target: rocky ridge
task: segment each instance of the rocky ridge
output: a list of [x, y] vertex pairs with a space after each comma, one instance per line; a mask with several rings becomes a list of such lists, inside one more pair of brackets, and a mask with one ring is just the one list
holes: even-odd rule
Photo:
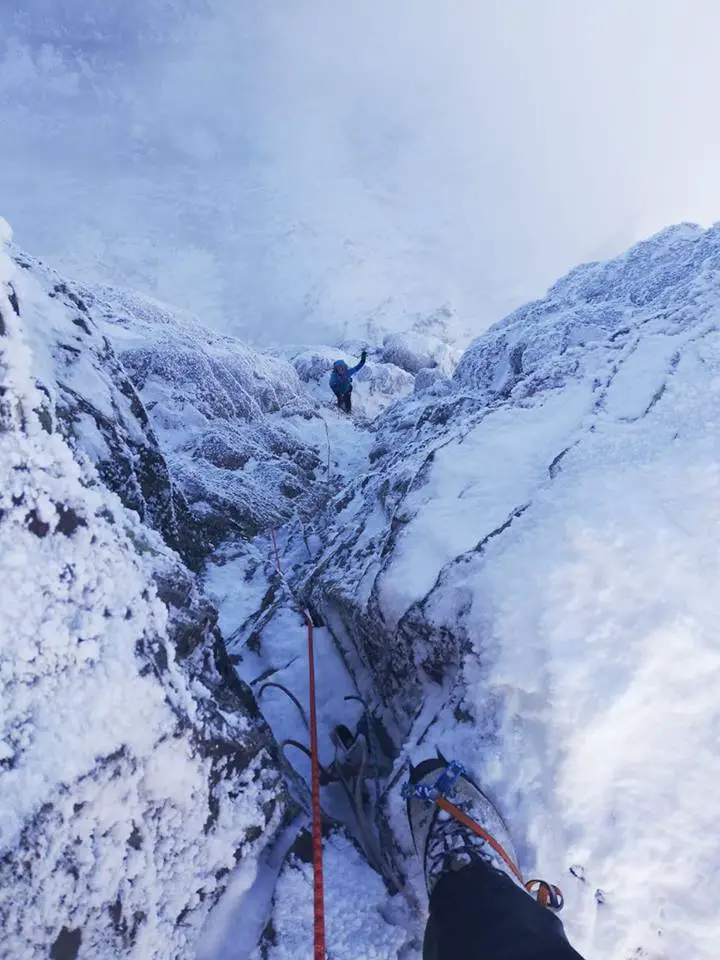
[[257, 856], [296, 811], [280, 774], [276, 745], [249, 691], [229, 667], [213, 606], [199, 593], [195, 578], [163, 539], [191, 558], [197, 554], [186, 541], [190, 517], [186, 502], [173, 484], [140, 398], [83, 300], [50, 271], [21, 254], [0, 253], [0, 337], [1, 364], [0, 455], [4, 479], [0, 493], [4, 639], [0, 659], [3, 693], [0, 740], [0, 778], [4, 800], [0, 828], [0, 909], [4, 950], [14, 957], [193, 957], [199, 931], [237, 863]]

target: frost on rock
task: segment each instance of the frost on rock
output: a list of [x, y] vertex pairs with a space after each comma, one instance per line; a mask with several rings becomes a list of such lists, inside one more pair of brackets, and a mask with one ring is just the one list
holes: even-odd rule
[[[439, 748], [449, 758], [461, 759], [492, 796], [512, 827], [522, 867], [561, 883], [566, 895], [565, 923], [578, 950], [591, 956], [664, 958], [684, 955], [714, 960], [717, 912], [714, 891], [720, 872], [711, 792], [720, 772], [717, 644], [720, 488], [720, 230], [681, 226], [664, 232], [609, 263], [581, 266], [555, 285], [545, 298], [514, 313], [470, 346], [450, 387], [436, 393], [433, 387], [390, 407], [377, 421], [369, 475], [356, 478], [334, 499], [322, 521], [323, 548], [302, 586], [340, 648], [362, 692], [415, 762]], [[423, 895], [397, 791], [389, 795], [387, 812], [419, 901]], [[584, 865], [584, 883], [567, 869]]]
[[50, 433], [58, 430], [78, 455], [84, 455], [97, 469], [100, 479], [121, 498], [127, 507], [137, 512], [141, 520], [161, 533], [166, 542], [195, 567], [203, 553], [201, 531], [193, 523], [184, 498], [170, 479], [168, 468], [140, 397], [98, 324], [97, 316], [84, 292], [41, 263], [16, 250], [12, 289], [22, 305], [23, 334], [32, 351], [36, 386], [42, 395], [38, 409], [41, 424]]
[[455, 375], [460, 384], [488, 391], [491, 395], [527, 397], [539, 390], [557, 387], [584, 374], [586, 362], [593, 363], [595, 345], [610, 342], [621, 344], [637, 336], [647, 327], [667, 322], [668, 327], [677, 332], [694, 325], [714, 306], [715, 296], [708, 297], [708, 286], [720, 267], [717, 226], [707, 231], [688, 225], [679, 225], [633, 247], [628, 253], [612, 261], [581, 265], [555, 284], [543, 299], [524, 305], [477, 340], [464, 355]]
[[428, 368], [436, 370], [442, 375], [447, 376], [452, 374], [457, 364], [460, 355], [458, 351], [438, 338], [429, 334], [415, 331], [387, 335], [384, 339], [382, 355], [385, 362], [392, 363], [411, 374], [417, 374], [422, 370]]
[[[215, 614], [176, 555], [108, 490], [82, 450], [90, 434], [98, 445], [120, 444], [120, 456], [154, 448], [150, 433], [143, 432], [134, 389], [116, 391], [123, 372], [80, 306], [67, 291], [55, 290], [50, 300], [38, 279], [38, 267], [20, 256], [20, 270], [0, 252], [0, 565], [2, 569], [0, 672], [0, 920], [3, 957], [47, 959], [193, 958], [199, 929], [224, 888], [229, 873], [242, 858], [254, 858], [282, 824], [290, 806], [276, 762], [275, 745], [246, 687], [230, 671], [215, 624]], [[74, 303], [77, 335], [63, 326], [69, 302]], [[83, 414], [96, 426], [80, 438], [75, 425]], [[117, 416], [116, 432], [102, 428]]]
[[446, 306], [430, 314], [417, 318], [409, 329], [389, 334], [384, 337], [381, 355], [384, 362], [393, 364], [414, 376], [426, 371], [433, 370], [438, 376], [447, 377], [453, 374], [461, 355], [460, 344], [468, 342], [467, 337], [461, 333], [460, 327], [452, 309]]
[[314, 510], [321, 462], [319, 451], [302, 435], [308, 421], [319, 417], [304, 392], [294, 368], [285, 360], [254, 351], [236, 339], [211, 333], [193, 318], [136, 295], [109, 288], [85, 292], [88, 300], [101, 318], [147, 410], [152, 427], [165, 451], [173, 480], [178, 484], [209, 548], [235, 536], [248, 539], [295, 516], [305, 517]]
[[419, 371], [415, 377], [414, 386], [414, 393], [420, 393], [431, 390], [436, 395], [440, 395], [448, 392], [451, 387], [451, 381], [449, 377], [443, 376], [439, 370], [434, 368], [424, 368]]
[[291, 362], [300, 380], [305, 383], [321, 380], [328, 377], [332, 369], [334, 361], [341, 358], [340, 348], [330, 347], [321, 347], [292, 353]]

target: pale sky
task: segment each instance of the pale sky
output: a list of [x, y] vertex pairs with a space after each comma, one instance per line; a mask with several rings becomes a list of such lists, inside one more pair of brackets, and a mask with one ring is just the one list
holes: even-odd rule
[[13, 225], [18, 243], [77, 276], [129, 285], [196, 312], [209, 324], [261, 341], [308, 342], [405, 326], [413, 316], [450, 302], [467, 328], [478, 332], [583, 260], [610, 256], [671, 222], [720, 220], [720, 136], [715, 99], [720, 86], [720, 3], [711, 0], [137, 0], [0, 0], [4, 45], [0, 40], [0, 121], [5, 134], [0, 155], [0, 211]]

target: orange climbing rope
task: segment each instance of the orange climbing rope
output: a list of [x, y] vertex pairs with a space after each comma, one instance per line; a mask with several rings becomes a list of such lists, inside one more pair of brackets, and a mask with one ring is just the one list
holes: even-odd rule
[[325, 924], [322, 833], [320, 795], [320, 769], [317, 724], [315, 663], [314, 650], [314, 626], [312, 618], [308, 610], [299, 604], [283, 574], [275, 530], [271, 531], [277, 571], [303, 616], [307, 632], [307, 648], [309, 679], [309, 719], [311, 774], [311, 800], [312, 820], [314, 945], [314, 960], [325, 960]]

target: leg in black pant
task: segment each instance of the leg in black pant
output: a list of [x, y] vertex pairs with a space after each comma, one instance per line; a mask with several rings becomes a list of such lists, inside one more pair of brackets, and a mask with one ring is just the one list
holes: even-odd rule
[[582, 960], [581, 955], [570, 946], [557, 916], [526, 893], [506, 875], [499, 872], [482, 860], [460, 869], [442, 874], [432, 893], [430, 903], [430, 916], [426, 930], [423, 956], [425, 960]]
[[352, 402], [351, 398], [352, 392], [352, 386], [343, 394], [338, 394], [338, 406], [348, 414], [351, 414], [352, 410]]

